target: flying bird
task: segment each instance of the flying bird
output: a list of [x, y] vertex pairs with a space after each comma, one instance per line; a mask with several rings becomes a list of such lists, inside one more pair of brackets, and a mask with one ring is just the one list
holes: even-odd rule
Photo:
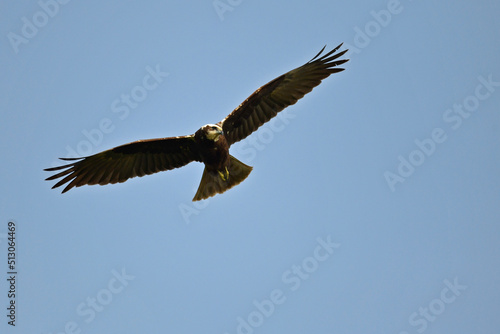
[[218, 123], [204, 125], [192, 135], [135, 141], [90, 156], [78, 158], [59, 158], [72, 163], [61, 166], [44, 169], [47, 171], [57, 171], [57, 174], [50, 176], [45, 180], [53, 180], [61, 178], [52, 188], [67, 184], [62, 194], [74, 187], [97, 184], [102, 185], [120, 183], [137, 176], [143, 176], [184, 166], [193, 161], [203, 162], [205, 166], [199, 187], [192, 201], [203, 200], [232, 188], [247, 178], [252, 169], [229, 154], [229, 149], [231, 145], [247, 137], [285, 108], [295, 103], [330, 75], [345, 70], [338, 67], [349, 59], [336, 60], [345, 54], [348, 50], [335, 53], [342, 47], [342, 43], [329, 52], [322, 55], [325, 47], [307, 63], [280, 76], [259, 88], [224, 119]]

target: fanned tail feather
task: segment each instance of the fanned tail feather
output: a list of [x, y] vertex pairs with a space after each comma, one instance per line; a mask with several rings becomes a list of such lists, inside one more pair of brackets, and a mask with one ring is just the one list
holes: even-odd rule
[[192, 201], [197, 201], [209, 198], [219, 193], [223, 193], [229, 189], [237, 185], [247, 178], [253, 168], [241, 162], [232, 156], [230, 156], [230, 163], [228, 167], [229, 177], [225, 181], [218, 172], [210, 172], [205, 167], [199, 187]]

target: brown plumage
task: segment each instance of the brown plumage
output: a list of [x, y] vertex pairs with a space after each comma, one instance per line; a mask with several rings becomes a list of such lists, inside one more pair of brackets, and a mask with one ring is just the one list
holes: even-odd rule
[[62, 166], [44, 169], [48, 171], [60, 171], [46, 180], [61, 179], [52, 187], [55, 188], [67, 183], [63, 193], [74, 187], [98, 184], [102, 185], [123, 182], [132, 177], [142, 176], [181, 167], [193, 161], [203, 162], [205, 167], [199, 187], [193, 201], [205, 199], [218, 193], [222, 193], [241, 182], [248, 176], [252, 169], [229, 154], [229, 146], [245, 138], [288, 106], [294, 104], [331, 74], [345, 70], [338, 67], [349, 59], [336, 60], [347, 52], [347, 50], [335, 54], [341, 45], [321, 56], [324, 48], [309, 62], [276, 78], [258, 89], [223, 120], [216, 124], [205, 125], [193, 135], [136, 141], [91, 156], [79, 158], [60, 158], [71, 163]]

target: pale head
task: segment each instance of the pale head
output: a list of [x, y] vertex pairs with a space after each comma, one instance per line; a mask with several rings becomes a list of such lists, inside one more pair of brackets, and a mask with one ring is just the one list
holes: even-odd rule
[[204, 132], [206, 136], [206, 138], [212, 141], [217, 141], [222, 133], [223, 133], [223, 129], [219, 126], [214, 124], [208, 124], [206, 125], [205, 125], [201, 128]]

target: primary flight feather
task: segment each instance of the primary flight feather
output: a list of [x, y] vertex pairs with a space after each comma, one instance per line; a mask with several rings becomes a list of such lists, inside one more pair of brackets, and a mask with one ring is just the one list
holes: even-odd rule
[[249, 174], [252, 169], [229, 154], [229, 146], [247, 137], [285, 108], [294, 104], [331, 74], [345, 70], [338, 67], [349, 59], [336, 60], [347, 52], [346, 50], [337, 53], [342, 43], [333, 50], [323, 55], [324, 48], [307, 63], [276, 78], [258, 89], [223, 120], [216, 124], [207, 124], [191, 135], [137, 141], [110, 149], [91, 156], [79, 158], [60, 158], [71, 163], [62, 166], [44, 169], [48, 171], [59, 171], [45, 180], [53, 180], [61, 178], [52, 188], [67, 184], [62, 193], [74, 187], [97, 184], [102, 185], [123, 182], [130, 178], [178, 168], [194, 161], [203, 162], [205, 166], [200, 184], [192, 201], [198, 201], [222, 193], [243, 181]]

